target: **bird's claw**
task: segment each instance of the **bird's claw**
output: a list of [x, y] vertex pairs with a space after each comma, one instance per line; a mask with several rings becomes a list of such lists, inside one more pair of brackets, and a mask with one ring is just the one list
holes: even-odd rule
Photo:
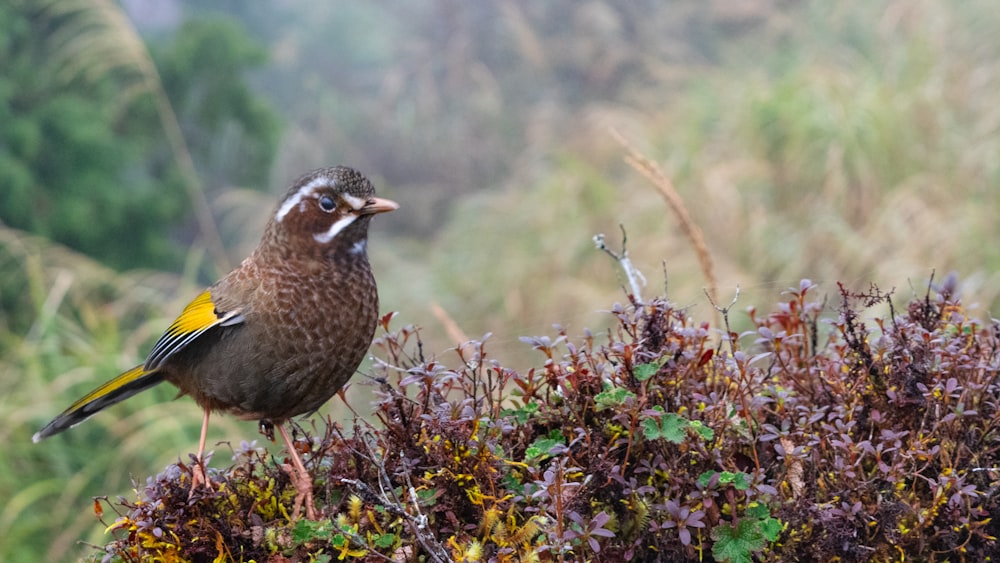
[[291, 481], [297, 492], [293, 509], [292, 520], [296, 520], [299, 518], [303, 504], [305, 505], [307, 520], [317, 520], [317, 515], [314, 506], [313, 490], [311, 480], [308, 475], [300, 475], [292, 464], [282, 464], [281, 466], [284, 471], [289, 474]]
[[191, 481], [191, 487], [189, 493], [189, 500], [194, 497], [196, 491], [200, 485], [209, 490], [210, 491], [214, 490], [211, 482], [207, 475], [204, 465], [205, 461], [204, 459], [198, 459], [191, 465], [191, 472], [192, 476]]

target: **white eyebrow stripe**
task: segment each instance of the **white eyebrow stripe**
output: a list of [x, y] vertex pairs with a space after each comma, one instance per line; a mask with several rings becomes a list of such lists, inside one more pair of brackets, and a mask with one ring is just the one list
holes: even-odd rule
[[315, 178], [303, 186], [294, 194], [288, 197], [279, 209], [275, 216], [276, 222], [281, 222], [288, 213], [305, 198], [311, 196], [319, 187], [327, 185], [336, 185], [336, 180], [324, 175]]
[[329, 229], [325, 232], [318, 233], [313, 235], [315, 240], [324, 244], [331, 242], [340, 232], [354, 221], [358, 217], [353, 214], [349, 214], [333, 223]]
[[357, 211], [363, 208], [367, 203], [367, 201], [361, 198], [345, 193], [341, 194], [341, 198], [345, 201], [351, 206], [353, 210]]

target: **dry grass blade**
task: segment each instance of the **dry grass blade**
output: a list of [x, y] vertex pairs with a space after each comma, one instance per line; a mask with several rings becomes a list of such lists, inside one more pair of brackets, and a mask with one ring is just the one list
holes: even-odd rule
[[436, 302], [432, 302], [430, 308], [433, 315], [442, 323], [449, 338], [455, 341], [458, 345], [462, 345], [470, 340], [450, 314], [441, 306]]
[[466, 353], [470, 357], [474, 356], [476, 346], [449, 313], [437, 301], [430, 304], [430, 311], [443, 326], [448, 337], [454, 341], [456, 345], [456, 350], [460, 357], [466, 357]]
[[142, 39], [120, 6], [112, 0], [47, 0], [40, 11], [57, 26], [51, 38], [57, 74], [62, 80], [69, 82], [77, 78], [93, 82], [113, 74], [125, 83], [121, 89], [123, 107], [129, 105], [134, 98], [145, 93], [152, 95], [162, 127], [182, 175], [203, 239], [220, 273], [228, 271], [231, 266], [176, 115], [164, 89], [158, 71]]
[[55, 280], [39, 312], [38, 316], [25, 339], [27, 342], [36, 342], [40, 337], [44, 326], [56, 316], [60, 305], [62, 303], [74, 281], [74, 274], [67, 270], [59, 270], [56, 275]]
[[653, 185], [657, 187], [680, 222], [682, 229], [694, 248], [703, 274], [708, 285], [707, 290], [712, 300], [717, 303], [717, 285], [712, 258], [700, 227], [694, 222], [683, 201], [674, 186], [672, 181], [666, 176], [657, 164], [642, 154], [622, 135], [612, 127], [610, 131], [613, 138], [628, 151], [625, 161], [649, 180]]

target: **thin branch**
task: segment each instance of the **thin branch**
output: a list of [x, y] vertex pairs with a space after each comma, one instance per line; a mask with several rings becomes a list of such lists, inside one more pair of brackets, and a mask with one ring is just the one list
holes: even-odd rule
[[735, 345], [736, 343], [732, 337], [732, 333], [729, 321], [729, 313], [732, 308], [738, 301], [740, 294], [740, 288], [737, 284], [734, 296], [730, 304], [725, 307], [720, 307], [716, 302], [712, 295], [705, 288], [705, 293], [710, 303], [716, 311], [723, 318], [726, 331], [726, 338], [730, 343], [731, 353], [735, 353], [736, 349]]
[[628, 256], [627, 245], [627, 235], [624, 226], [620, 225], [622, 233], [622, 252], [619, 254], [608, 248], [605, 242], [605, 236], [602, 232], [594, 236], [593, 240], [596, 248], [605, 252], [619, 263], [624, 271], [628, 280], [633, 299], [637, 303], [642, 303], [640, 284], [644, 287], [647, 283], [643, 274], [634, 265]]
[[379, 488], [378, 492], [364, 482], [354, 479], [342, 478], [338, 482], [351, 486], [363, 498], [373, 499], [388, 511], [404, 519], [409, 526], [410, 530], [429, 558], [437, 563], [444, 563], [452, 561], [447, 551], [427, 528], [428, 520], [419, 508], [419, 499], [407, 473], [403, 473], [407, 483], [406, 488], [408, 499], [417, 515], [412, 514], [405, 506], [405, 502], [398, 499], [393, 491], [394, 486], [383, 463], [369, 449], [369, 453], [357, 452], [365, 457], [378, 468], [379, 476]]

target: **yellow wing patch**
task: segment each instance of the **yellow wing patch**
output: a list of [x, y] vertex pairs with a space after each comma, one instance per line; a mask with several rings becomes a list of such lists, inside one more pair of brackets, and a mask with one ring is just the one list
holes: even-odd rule
[[189, 303], [178, 317], [165, 332], [165, 336], [175, 336], [193, 333], [214, 325], [220, 317], [216, 314], [215, 305], [211, 298], [210, 292], [206, 290]]
[[156, 369], [164, 360], [178, 351], [209, 329], [219, 325], [228, 326], [242, 322], [243, 318], [239, 310], [223, 312], [217, 310], [211, 296], [210, 290], [206, 290], [191, 301], [155, 344], [143, 367], [148, 371]]

